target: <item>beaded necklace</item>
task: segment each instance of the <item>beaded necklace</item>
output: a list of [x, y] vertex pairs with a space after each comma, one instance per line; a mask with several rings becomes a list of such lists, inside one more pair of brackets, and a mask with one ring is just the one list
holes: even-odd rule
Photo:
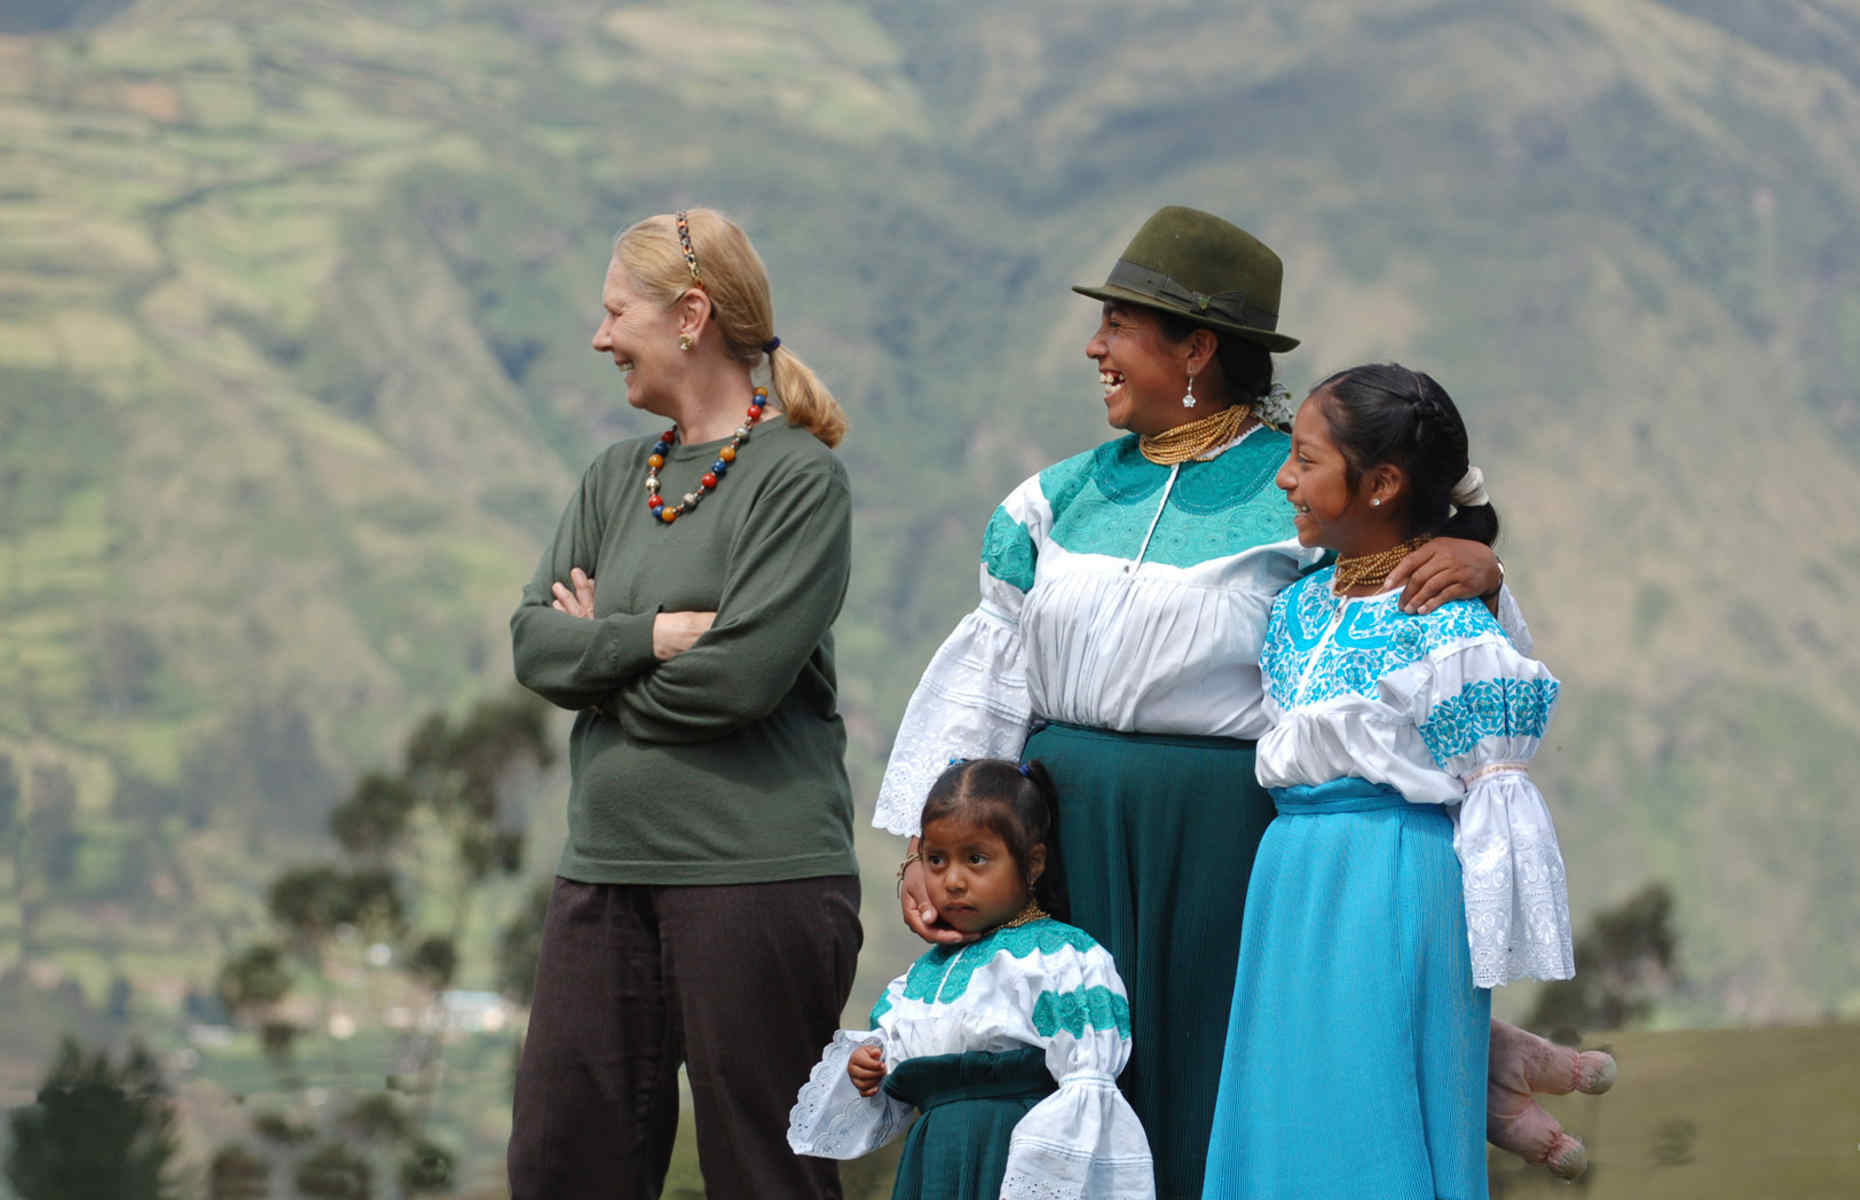
[[1384, 551], [1358, 556], [1339, 557], [1331, 586], [1333, 594], [1341, 595], [1362, 586], [1379, 586], [1400, 562], [1411, 552], [1431, 539], [1431, 534], [1405, 541]]
[[674, 506], [666, 506], [660, 493], [661, 487], [658, 474], [665, 462], [665, 456], [676, 441], [677, 427], [668, 430], [654, 446], [647, 460], [648, 469], [645, 487], [647, 494], [647, 506], [664, 524], [669, 525], [685, 512], [695, 507], [704, 496], [714, 490], [737, 456], [738, 449], [762, 416], [767, 400], [767, 390], [761, 386], [756, 388], [743, 425], [738, 428], [730, 442], [720, 450], [709, 471], [702, 475], [694, 491], [685, 494], [681, 503]]
[[1040, 907], [1037, 901], [1030, 900], [1027, 906], [1018, 914], [999, 927], [1006, 929], [1016, 928], [1035, 921], [1048, 918], [1049, 914]]
[[1154, 435], [1140, 435], [1139, 450], [1146, 459], [1158, 465], [1171, 466], [1191, 460], [1212, 447], [1231, 442], [1238, 436], [1253, 414], [1251, 405], [1233, 405], [1210, 416], [1182, 424]]

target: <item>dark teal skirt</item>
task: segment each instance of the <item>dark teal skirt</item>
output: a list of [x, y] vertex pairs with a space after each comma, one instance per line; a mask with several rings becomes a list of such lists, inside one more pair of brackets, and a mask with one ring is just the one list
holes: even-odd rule
[[922, 1113], [909, 1132], [898, 1164], [892, 1200], [998, 1200], [1013, 1130], [1021, 1118], [1056, 1087], [1041, 1050], [1030, 1048], [1000, 1052], [974, 1052], [909, 1059], [887, 1074], [882, 1087], [889, 1095], [917, 1107]]
[[1133, 1054], [1118, 1082], [1143, 1124], [1154, 1157], [1159, 1200], [1199, 1200], [1217, 1094], [1249, 877], [1260, 840], [1275, 813], [1271, 797], [1256, 783], [1254, 743], [1207, 737], [1127, 734], [1051, 723], [1033, 733], [1024, 753], [1050, 770], [1060, 799], [1060, 847], [1073, 922], [1111, 952], [1131, 998]]

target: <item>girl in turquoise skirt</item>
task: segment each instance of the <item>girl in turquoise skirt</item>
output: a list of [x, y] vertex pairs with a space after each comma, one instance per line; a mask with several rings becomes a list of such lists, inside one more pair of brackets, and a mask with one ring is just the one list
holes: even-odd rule
[[1055, 811], [1050, 780], [1039, 765], [977, 759], [952, 765], [935, 782], [922, 812], [919, 854], [943, 919], [977, 940], [932, 949], [889, 985], [874, 1007], [870, 1031], [841, 1031], [826, 1049], [791, 1112], [789, 1144], [797, 1153], [845, 1160], [877, 1149], [911, 1126], [892, 1193], [894, 1200], [1043, 1200], [1054, 1197], [1144, 1200], [1155, 1195], [1150, 1151], [1141, 1125], [1115, 1084], [1130, 1054], [1131, 1020], [1127, 993], [1108, 953], [1083, 931], [1054, 919], [1042, 905], [1060, 907], [1053, 851]]
[[1258, 741], [1257, 775], [1278, 808], [1254, 858], [1203, 1196], [1207, 1199], [1484, 1200], [1490, 989], [1518, 978], [1563, 979], [1574, 973], [1564, 867], [1549, 811], [1525, 771], [1550, 719], [1560, 686], [1542, 664], [1521, 654], [1483, 605], [1457, 600], [1420, 615], [1402, 612], [1386, 576], [1416, 545], [1445, 534], [1491, 543], [1499, 528], [1454, 403], [1431, 377], [1391, 364], [1348, 369], [1316, 387], [1295, 418], [1290, 451], [1275, 480], [1292, 504], [1299, 543], [1336, 551], [1336, 562], [1297, 581], [1275, 600], [1260, 660], [1272, 729]]

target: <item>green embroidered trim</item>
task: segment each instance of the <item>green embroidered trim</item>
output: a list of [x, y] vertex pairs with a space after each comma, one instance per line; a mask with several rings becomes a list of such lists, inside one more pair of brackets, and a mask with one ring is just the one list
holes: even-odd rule
[[1023, 959], [1035, 952], [1052, 953], [1064, 947], [1084, 952], [1098, 945], [1090, 936], [1076, 927], [1048, 919], [1013, 928], [1000, 928], [976, 942], [960, 947], [936, 947], [922, 955], [908, 971], [903, 996], [926, 1003], [951, 1003], [963, 995], [975, 970], [1002, 952]]
[[1521, 679], [1500, 677], [1465, 683], [1460, 692], [1434, 706], [1418, 730], [1435, 761], [1442, 765], [1469, 752], [1482, 740], [1495, 737], [1540, 739], [1544, 736], [1559, 693], [1559, 683], [1552, 679]]
[[[1079, 493], [1092, 479], [1095, 467], [1108, 448], [1113, 448], [1120, 443], [1114, 441], [1098, 448], [1075, 455], [1041, 471], [1038, 476], [1039, 487], [1055, 519], [1066, 510]], [[1134, 448], [1136, 439], [1133, 435], [1127, 439]]]
[[868, 1028], [877, 1029], [882, 1016], [891, 1010], [892, 1004], [889, 986], [885, 990], [870, 1011]]
[[[1189, 567], [1293, 538], [1292, 508], [1270, 482], [1284, 459], [1287, 441], [1281, 433], [1258, 432], [1212, 461], [1184, 463], [1160, 519], [1156, 520], [1158, 493], [1170, 472], [1141, 458], [1133, 437], [1104, 444], [1092, 457], [1090, 474], [1062, 506], [1055, 497], [1052, 541], [1070, 552], [1133, 559], [1149, 539], [1145, 560], [1175, 567]], [[1070, 474], [1076, 472], [1076, 458], [1060, 465]], [[1043, 472], [1042, 487], [1054, 495]]]
[[1033, 1027], [1042, 1037], [1050, 1037], [1062, 1029], [1076, 1038], [1082, 1036], [1087, 1027], [1115, 1031], [1126, 1040], [1131, 1036], [1131, 1020], [1128, 1001], [1107, 987], [1098, 985], [1068, 992], [1044, 991], [1037, 997], [1032, 1016]]
[[1035, 580], [1036, 551], [1026, 527], [1010, 515], [1005, 507], [997, 507], [987, 525], [984, 535], [981, 562], [990, 575], [1024, 593], [1030, 590]]

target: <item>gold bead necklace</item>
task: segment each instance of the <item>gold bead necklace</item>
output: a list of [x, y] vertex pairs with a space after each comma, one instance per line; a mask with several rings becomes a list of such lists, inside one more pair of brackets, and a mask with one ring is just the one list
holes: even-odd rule
[[1410, 553], [1431, 539], [1431, 534], [1405, 541], [1384, 551], [1358, 556], [1339, 557], [1331, 585], [1333, 593], [1340, 595], [1360, 587], [1369, 586], [1379, 587], [1398, 564]]
[[1193, 459], [1211, 448], [1229, 443], [1239, 436], [1254, 414], [1251, 405], [1233, 405], [1208, 417], [1185, 423], [1156, 434], [1140, 435], [1139, 448], [1145, 459], [1158, 465], [1171, 466]]
[[1000, 928], [1016, 928], [1035, 921], [1048, 918], [1049, 914], [1042, 909], [1037, 902], [1030, 900], [1026, 908], [1014, 917], [1003, 924]]

